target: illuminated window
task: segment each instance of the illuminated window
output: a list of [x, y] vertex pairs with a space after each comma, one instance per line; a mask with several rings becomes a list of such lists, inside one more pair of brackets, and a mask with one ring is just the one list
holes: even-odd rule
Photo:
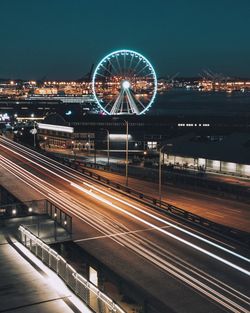
[[219, 170], [220, 168], [220, 161], [214, 160], [212, 162], [212, 168], [215, 170]]
[[148, 149], [157, 149], [157, 142], [155, 141], [148, 141], [147, 144]]
[[198, 165], [201, 166], [206, 166], [206, 159], [202, 158], [199, 158], [198, 161]]
[[243, 168], [244, 174], [250, 176], [250, 165], [243, 165]]
[[227, 170], [230, 172], [235, 172], [236, 170], [236, 163], [233, 163], [230, 162], [226, 163]]

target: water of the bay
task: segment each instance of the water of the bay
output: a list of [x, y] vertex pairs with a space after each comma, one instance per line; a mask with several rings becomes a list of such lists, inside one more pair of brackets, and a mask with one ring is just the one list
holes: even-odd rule
[[153, 105], [147, 114], [154, 115], [217, 115], [250, 115], [250, 91], [241, 92], [239, 91], [230, 93], [226, 92], [209, 92], [193, 90], [177, 89], [172, 89], [163, 94], [158, 94]]

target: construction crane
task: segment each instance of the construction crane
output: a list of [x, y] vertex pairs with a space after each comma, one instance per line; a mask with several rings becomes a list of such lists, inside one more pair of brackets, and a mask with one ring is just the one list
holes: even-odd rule
[[90, 68], [89, 72], [88, 72], [82, 77], [76, 80], [77, 82], [81, 82], [83, 81], [87, 82], [91, 82], [92, 78], [93, 71], [94, 67], [94, 63], [93, 62]]

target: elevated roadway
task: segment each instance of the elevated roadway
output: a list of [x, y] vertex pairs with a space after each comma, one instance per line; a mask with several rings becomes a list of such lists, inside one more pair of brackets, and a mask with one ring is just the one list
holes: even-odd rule
[[144, 302], [148, 312], [181, 312], [206, 313], [229, 312], [246, 313], [250, 311], [249, 301], [250, 265], [249, 252], [239, 247], [211, 234], [199, 232], [166, 216], [159, 213], [148, 207], [97, 183], [69, 168], [7, 139], [0, 137], [0, 167], [15, 177], [18, 186], [24, 190], [33, 190], [65, 210], [73, 216], [74, 241], [83, 248], [113, 270], [130, 283], [138, 287], [148, 300]]

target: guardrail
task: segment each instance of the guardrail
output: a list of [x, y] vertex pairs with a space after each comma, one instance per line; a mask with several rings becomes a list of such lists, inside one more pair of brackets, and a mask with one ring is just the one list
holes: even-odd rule
[[21, 225], [18, 230], [19, 230], [20, 238], [21, 243], [25, 246], [38, 258], [58, 275], [74, 293], [96, 313], [127, 313], [110, 298], [102, 292], [94, 285], [78, 273], [76, 271], [72, 266], [67, 263], [67, 261], [54, 250], [33, 234], [23, 226]]
[[[250, 204], [250, 188], [246, 186], [235, 184], [226, 184], [222, 182], [209, 179], [203, 173], [195, 171], [189, 171], [178, 169], [174, 170], [163, 170], [164, 174], [162, 177], [162, 183], [168, 183], [170, 182], [180, 187], [184, 186], [186, 188], [193, 190], [204, 190], [208, 191], [212, 194], [220, 195], [226, 198], [229, 198], [235, 200], [240, 200]], [[90, 162], [75, 156], [71, 155], [63, 155], [59, 153], [51, 152], [47, 151], [39, 150], [39, 152], [51, 157], [70, 159], [73, 161], [80, 161], [83, 166], [90, 168], [107, 171], [106, 170], [114, 172], [123, 175], [125, 170], [125, 164], [113, 163], [108, 166], [107, 164], [97, 163]], [[149, 167], [137, 167], [130, 163], [130, 176], [136, 178], [151, 181], [158, 182], [158, 169]]]
[[249, 233], [217, 223], [212, 221], [173, 205], [150, 196], [126, 186], [113, 181], [90, 170], [84, 167], [84, 162], [77, 161], [73, 160], [63, 159], [55, 157], [55, 159], [70, 167], [75, 169], [95, 180], [119, 191], [136, 198], [145, 203], [150, 205], [156, 209], [164, 213], [169, 214], [174, 217], [180, 219], [207, 230], [215, 233], [228, 239], [233, 240], [239, 244], [250, 247], [250, 233]]

